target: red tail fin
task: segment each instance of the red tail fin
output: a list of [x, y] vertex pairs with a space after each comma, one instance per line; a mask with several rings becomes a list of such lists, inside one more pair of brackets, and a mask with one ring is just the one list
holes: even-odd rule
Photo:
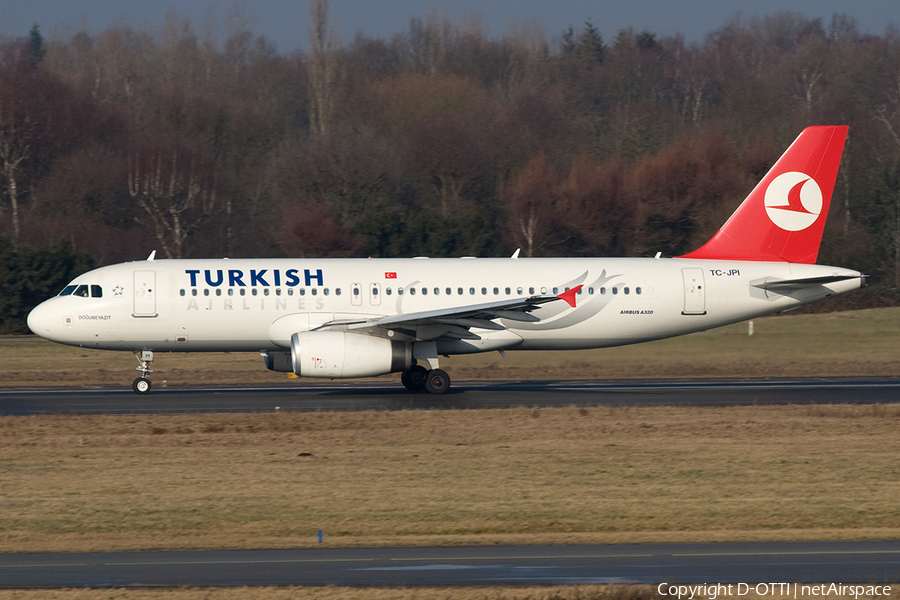
[[848, 130], [847, 126], [819, 126], [806, 128], [711, 240], [697, 250], [680, 258], [764, 261], [783, 261], [799, 263], [815, 263]]

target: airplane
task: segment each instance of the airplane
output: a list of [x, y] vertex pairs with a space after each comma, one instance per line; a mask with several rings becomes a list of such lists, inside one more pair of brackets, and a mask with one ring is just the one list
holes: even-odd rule
[[45, 339], [80, 347], [133, 352], [140, 366], [132, 389], [140, 395], [151, 391], [150, 367], [156, 352], [260, 352], [267, 369], [315, 378], [358, 378], [400, 372], [404, 388], [441, 395], [450, 388], [450, 378], [439, 366], [439, 357], [495, 351], [583, 349], [618, 346], [688, 334], [792, 309], [865, 286], [865, 276], [855, 270], [815, 264], [847, 133], [847, 126], [814, 126], [804, 130], [715, 235], [702, 247], [682, 256], [634, 258], [521, 258], [518, 251], [509, 258], [301, 259], [205, 259], [155, 260], [155, 251], [145, 260], [102, 267], [78, 276], [56, 296], [40, 304], [28, 316], [28, 328]]

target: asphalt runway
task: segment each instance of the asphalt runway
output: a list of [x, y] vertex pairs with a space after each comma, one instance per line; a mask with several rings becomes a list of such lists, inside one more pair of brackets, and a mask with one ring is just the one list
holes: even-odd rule
[[411, 393], [394, 383], [345, 383], [330, 385], [299, 383], [293, 386], [267, 387], [156, 388], [144, 397], [133, 393], [128, 386], [121, 389], [0, 389], [0, 415], [67, 414], [120, 414], [309, 411], [470, 409], [484, 408], [578, 406], [725, 406], [791, 404], [866, 403], [894, 403], [900, 401], [900, 378], [862, 379], [841, 379], [824, 380], [751, 380], [731, 381], [709, 380], [669, 381], [459, 383], [443, 396]]
[[[325, 586], [561, 585], [606, 583], [739, 584], [812, 582], [817, 583], [895, 583], [900, 581], [900, 541], [883, 542], [729, 543], [493, 547], [304, 549], [159, 552], [72, 553], [0, 555], [0, 588], [172, 586]], [[769, 589], [773, 596], [788, 595]]]

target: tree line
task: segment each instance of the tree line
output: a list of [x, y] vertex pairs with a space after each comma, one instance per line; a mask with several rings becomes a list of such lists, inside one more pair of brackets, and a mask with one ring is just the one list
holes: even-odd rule
[[551, 34], [532, 27], [513, 30], [499, 39], [487, 36], [477, 23], [461, 25], [437, 18], [412, 19], [406, 31], [388, 38], [357, 36], [343, 43], [329, 29], [326, 0], [312, 1], [309, 51], [286, 55], [245, 26], [233, 25], [223, 41], [198, 32], [174, 13], [157, 35], [125, 26], [46, 40], [37, 26], [23, 36], [0, 36], [0, 234], [5, 258], [66, 247], [80, 267], [144, 258], [154, 248], [164, 257], [271, 256], [503, 256], [520, 247], [526, 256], [678, 255], [698, 247], [710, 237], [798, 133], [809, 124], [848, 124], [851, 128], [819, 261], [865, 270], [877, 285], [867, 298], [888, 298], [900, 285], [900, 33], [861, 34], [852, 18], [837, 14], [827, 23], [792, 13], [726, 23], [699, 43], [626, 28], [607, 41], [593, 23]]

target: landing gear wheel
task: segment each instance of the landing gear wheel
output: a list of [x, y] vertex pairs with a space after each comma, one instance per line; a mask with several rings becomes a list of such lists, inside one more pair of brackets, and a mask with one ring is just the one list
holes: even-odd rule
[[446, 393], [450, 386], [450, 380], [449, 375], [444, 371], [439, 369], [435, 369], [428, 372], [425, 387], [429, 393], [437, 395]]
[[133, 383], [133, 391], [138, 394], [146, 394], [150, 391], [151, 387], [151, 381], [144, 377], [140, 377], [135, 379]]
[[428, 375], [428, 371], [423, 367], [419, 365], [415, 365], [410, 369], [402, 373], [401, 378], [401, 382], [408, 390], [416, 392], [423, 391], [426, 387], [426, 382]]
[[146, 394], [151, 390], [151, 383], [148, 376], [152, 371], [150, 364], [153, 360], [153, 352], [149, 350], [134, 351], [135, 358], [139, 361], [139, 366], [135, 369], [140, 372], [140, 376], [134, 380], [132, 388], [134, 392], [141, 395]]

